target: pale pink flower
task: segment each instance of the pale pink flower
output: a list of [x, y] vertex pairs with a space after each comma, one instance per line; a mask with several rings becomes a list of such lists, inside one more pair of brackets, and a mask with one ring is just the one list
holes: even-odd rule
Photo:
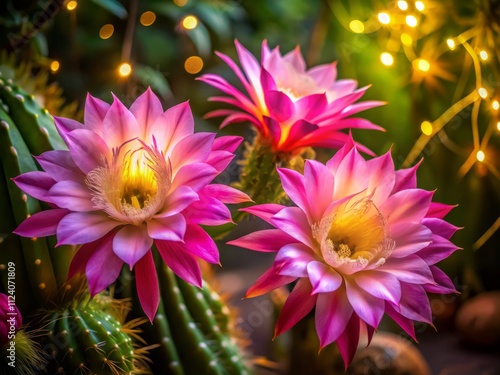
[[13, 300], [9, 302], [9, 296], [0, 292], [0, 348], [5, 347], [10, 341], [14, 341], [13, 336], [21, 328], [22, 322], [22, 317], [18, 309]]
[[[357, 81], [350, 79], [337, 80], [336, 62], [317, 66], [307, 70], [304, 60], [298, 47], [292, 51], [282, 56], [277, 48], [270, 50], [265, 40], [262, 44], [261, 63], [256, 58], [236, 40], [236, 48], [243, 71], [227, 56], [221, 53], [216, 54], [234, 71], [248, 95], [244, 94], [220, 76], [213, 74], [206, 74], [198, 78], [230, 96], [214, 96], [209, 99], [233, 105], [237, 109], [217, 110], [209, 113], [207, 117], [226, 116], [220, 127], [233, 123], [247, 121], [253, 124], [264, 138], [268, 140], [276, 151], [293, 152], [305, 147], [316, 147], [339, 148], [347, 141], [349, 135], [340, 130], [355, 128], [384, 130], [365, 119], [349, 117], [358, 112], [384, 104], [378, 101], [355, 102], [362, 97], [368, 87], [357, 88]], [[363, 146], [358, 147], [365, 152], [371, 152]]]
[[49, 151], [36, 158], [45, 172], [33, 171], [21, 175], [14, 180], [20, 188], [37, 199], [48, 202], [53, 208], [28, 217], [14, 232], [29, 237], [56, 235], [59, 244], [83, 245], [73, 259], [69, 273], [85, 272], [92, 296], [100, 292], [116, 280], [124, 263], [135, 269], [138, 296], [145, 312], [150, 319], [154, 317], [159, 301], [158, 283], [151, 250], [154, 243], [165, 263], [179, 276], [189, 283], [201, 286], [201, 275], [197, 257], [214, 264], [220, 263], [216, 244], [199, 224], [211, 226], [232, 222], [230, 211], [223, 203], [237, 203], [249, 200], [248, 196], [228, 186], [210, 183], [232, 160], [234, 151], [243, 139], [230, 136], [215, 138], [215, 133], [194, 133], [193, 117], [187, 101], [164, 111], [158, 98], [149, 89], [127, 109], [116, 97], [111, 105], [89, 95], [85, 107], [84, 124], [65, 118], [55, 118], [56, 127], [70, 151], [60, 150]]
[[307, 159], [303, 174], [287, 169], [278, 169], [285, 192], [297, 206], [287, 207], [275, 204], [265, 204], [243, 209], [266, 221], [275, 228], [258, 231], [231, 242], [231, 244], [262, 252], [277, 252], [273, 265], [257, 281], [249, 290], [247, 296], [253, 297], [298, 280], [284, 305], [276, 325], [275, 334], [279, 335], [293, 326], [315, 307], [315, 323], [321, 348], [336, 341], [346, 366], [352, 359], [358, 344], [360, 332], [367, 331], [369, 341], [385, 312], [411, 336], [415, 337], [413, 320], [432, 324], [430, 304], [426, 292], [439, 293], [454, 293], [455, 289], [452, 282], [435, 264], [447, 257], [458, 248], [448, 240], [458, 228], [441, 219], [451, 210], [452, 206], [431, 202], [434, 193], [416, 188], [416, 167], [395, 171], [390, 153], [367, 161], [362, 158], [351, 140], [325, 164]]

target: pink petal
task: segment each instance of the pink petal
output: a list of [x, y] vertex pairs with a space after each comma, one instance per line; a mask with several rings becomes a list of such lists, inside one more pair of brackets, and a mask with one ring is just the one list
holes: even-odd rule
[[51, 187], [55, 184], [55, 180], [50, 177], [46, 172], [36, 171], [29, 171], [18, 176], [12, 179], [18, 187], [26, 193], [35, 198], [44, 201], [50, 201], [50, 196], [48, 196], [48, 192]]
[[439, 285], [425, 285], [423, 286], [427, 293], [432, 293], [443, 294], [458, 293], [453, 283], [449, 277], [441, 270], [436, 266], [431, 266], [430, 268], [433, 275], [435, 282]]
[[421, 285], [413, 284], [401, 283], [402, 291], [402, 297], [399, 305], [401, 315], [413, 320], [425, 322], [432, 325], [432, 315], [429, 301], [426, 293], [424, 289]]
[[299, 72], [305, 72], [306, 66], [305, 62], [303, 58], [300, 50], [300, 46], [297, 45], [294, 49], [283, 56], [283, 61], [285, 61], [289, 63]]
[[386, 313], [411, 337], [416, 341], [417, 341], [415, 333], [414, 325], [413, 320], [410, 319], [403, 316], [398, 312], [395, 309], [389, 302], [386, 302]]
[[147, 232], [150, 237], [156, 240], [183, 241], [186, 229], [186, 220], [182, 214], [176, 214], [166, 217], [157, 217], [148, 221], [147, 224]]
[[259, 92], [260, 86], [260, 71], [261, 67], [255, 57], [236, 40], [235, 43], [238, 56], [244, 72], [248, 78], [251, 85], [257, 92]]
[[375, 328], [378, 326], [383, 316], [385, 309], [385, 304], [384, 300], [378, 298], [364, 291], [353, 282], [346, 282], [347, 297], [355, 312], [363, 321]]
[[184, 244], [179, 242], [163, 241], [155, 241], [158, 249], [163, 260], [172, 271], [183, 280], [195, 286], [202, 287], [202, 278], [200, 268], [196, 259], [192, 254], [186, 251]]
[[150, 130], [147, 140], [154, 136], [160, 149], [164, 152], [166, 156], [169, 156], [171, 150], [180, 140], [193, 133], [194, 129], [194, 122], [191, 110], [188, 102], [184, 102], [168, 109], [155, 121]]
[[84, 116], [84, 122], [86, 126], [91, 130], [98, 132], [102, 135], [102, 124], [107, 113], [110, 107], [109, 104], [97, 98], [87, 94], [85, 105]]
[[270, 224], [272, 224], [272, 220], [273, 216], [286, 207], [278, 204], [268, 203], [270, 204], [263, 204], [245, 208], [241, 208], [240, 211], [246, 212], [250, 214], [254, 215], [260, 218]]
[[199, 195], [195, 192], [188, 186], [179, 186], [168, 195], [165, 200], [165, 204], [163, 210], [159, 213], [154, 216], [155, 218], [160, 217], [165, 217], [177, 214], [181, 212], [187, 208], [191, 204], [195, 201], [199, 199]]
[[399, 281], [415, 284], [422, 284], [433, 283], [433, 278], [428, 265], [417, 255], [410, 255], [403, 258], [394, 258], [392, 257], [388, 258], [384, 264], [377, 268], [378, 271], [387, 272], [397, 277]]
[[229, 186], [220, 184], [211, 184], [204, 187], [200, 192], [200, 194], [218, 199], [222, 202], [228, 204], [235, 204], [252, 201], [248, 195], [243, 192]]
[[107, 112], [102, 125], [102, 136], [110, 147], [118, 147], [125, 142], [138, 136], [140, 136], [140, 128], [135, 117], [121, 102], [115, 95], [114, 97], [114, 101]]
[[231, 213], [227, 207], [217, 199], [211, 197], [201, 196], [201, 199], [192, 203], [183, 213], [189, 223], [194, 224], [208, 225], [209, 226], [222, 225], [228, 223], [232, 223]]
[[147, 139], [148, 130], [152, 127], [153, 123], [163, 114], [163, 109], [160, 101], [149, 86], [146, 91], [136, 99], [130, 108], [130, 112], [134, 115], [140, 128], [145, 130], [141, 137], [147, 143], [152, 142], [152, 139]]
[[94, 248], [86, 263], [86, 270], [85, 272], [88, 282], [89, 289], [92, 297], [103, 290], [116, 281], [122, 269], [123, 263], [114, 253], [112, 247], [113, 238], [116, 233], [111, 233], [92, 244]]
[[294, 113], [294, 105], [290, 98], [285, 94], [280, 91], [269, 91], [265, 93], [266, 106], [267, 105], [269, 111], [270, 117], [279, 122], [284, 122], [288, 120]]
[[282, 168], [278, 168], [277, 171], [280, 177], [282, 184], [283, 189], [294, 203], [299, 207], [305, 212], [308, 213], [309, 211], [309, 205], [308, 196], [304, 187], [305, 180], [303, 175], [296, 171], [291, 169]]
[[273, 77], [265, 68], [261, 68], [260, 79], [262, 90], [264, 93], [270, 91], [274, 91], [278, 90], [276, 83]]
[[82, 245], [75, 254], [70, 264], [68, 273], [67, 280], [69, 280], [77, 274], [84, 274], [85, 270], [88, 260], [94, 251], [95, 249], [95, 241], [94, 243], [90, 243]]
[[277, 271], [277, 273], [283, 276], [300, 277], [308, 277], [307, 269], [308, 263], [316, 261], [313, 251], [302, 244], [296, 243], [292, 243], [284, 246], [279, 250], [275, 258], [274, 267]]
[[47, 173], [51, 177], [57, 181], [69, 180], [78, 181], [84, 181], [85, 176], [79, 169], [71, 157], [69, 151], [61, 150], [52, 150], [44, 153], [37, 157], [36, 158], [37, 161]]
[[152, 323], [157, 311], [160, 299], [160, 295], [159, 290], [157, 274], [152, 254], [148, 251], [137, 263], [135, 271], [137, 291], [140, 303], [146, 315]]
[[342, 111], [342, 116], [346, 116], [345, 117], [353, 115], [365, 110], [380, 106], [386, 105], [388, 103], [381, 101], [363, 101], [365, 102], [356, 103], [346, 106]]
[[396, 246], [391, 256], [398, 258], [402, 258], [417, 252], [430, 244], [432, 239], [432, 232], [425, 226], [421, 224], [403, 222], [391, 226], [391, 237], [395, 242]]
[[206, 163], [210, 165], [216, 169], [217, 171], [222, 172], [231, 162], [234, 158], [236, 156], [232, 153], [224, 151], [212, 151], [206, 161]]
[[263, 132], [265, 138], [270, 138], [271, 142], [271, 145], [276, 148], [278, 148], [280, 140], [281, 140], [282, 130], [279, 122], [272, 118], [265, 116], [263, 118], [265, 127]]
[[246, 298], [251, 298], [259, 296], [264, 294], [270, 291], [278, 288], [282, 286], [290, 283], [297, 279], [296, 277], [284, 276], [278, 275], [276, 269], [272, 266], [258, 278], [254, 284], [249, 288], [246, 294]]
[[53, 235], [56, 233], [58, 225], [62, 218], [67, 215], [70, 211], [63, 209], [52, 209], [43, 211], [33, 214], [23, 221], [12, 233], [25, 237], [43, 237]]
[[197, 225], [187, 225], [186, 232], [184, 240], [184, 247], [187, 251], [196, 256], [210, 263], [215, 264], [219, 264], [219, 252], [216, 245], [214, 241], [202, 228]]
[[378, 157], [371, 159], [366, 162], [367, 167], [370, 172], [368, 184], [367, 188], [369, 193], [373, 193], [372, 200], [376, 203], [385, 201], [390, 194], [394, 186], [395, 180], [394, 164], [390, 152]]
[[417, 255], [423, 259], [428, 265], [432, 265], [448, 257], [454, 252], [460, 248], [458, 247], [448, 240], [437, 235], [432, 234], [432, 242], [428, 246], [423, 249], [419, 251]]
[[105, 141], [97, 134], [87, 129], [77, 129], [67, 134], [67, 142], [71, 156], [75, 163], [81, 170], [84, 174], [88, 174], [89, 172], [102, 165], [103, 160], [103, 156], [107, 155], [108, 152], [108, 148]]
[[336, 200], [352, 194], [357, 193], [367, 188], [368, 182], [369, 171], [367, 167], [366, 162], [361, 156], [355, 148], [350, 151], [340, 163], [338, 168], [334, 175], [335, 179], [334, 184], [334, 192], [333, 199]]
[[52, 187], [49, 191], [50, 201], [60, 207], [69, 209], [73, 211], [92, 211], [96, 210], [92, 201], [92, 195], [87, 187], [75, 181], [68, 180], [58, 182], [52, 186]]
[[319, 222], [329, 204], [332, 202], [333, 196], [334, 178], [330, 170], [322, 163], [312, 160], [306, 160], [304, 167], [304, 189], [307, 193], [308, 206], [311, 217], [309, 219], [310, 223], [315, 223]]
[[319, 129], [318, 125], [310, 123], [304, 120], [297, 120], [291, 127], [285, 141], [279, 146], [283, 150], [288, 150], [292, 151], [293, 149], [298, 147], [297, 145], [301, 143], [305, 137], [313, 133]]
[[334, 63], [319, 65], [312, 68], [307, 71], [307, 75], [313, 78], [317, 84], [322, 84], [328, 82], [334, 82], [337, 77], [337, 62], [332, 62]]
[[189, 187], [196, 192], [203, 188], [205, 186], [209, 184], [219, 173], [216, 169], [209, 165], [205, 163], [194, 163], [185, 165], [179, 169], [172, 182], [171, 189], [176, 189], [181, 186], [185, 185]]
[[278, 229], [267, 229], [265, 230], [256, 231], [232, 241], [227, 242], [228, 245], [237, 246], [257, 251], [266, 252], [276, 252], [284, 246], [297, 241], [292, 237]]
[[296, 116], [300, 118], [304, 119], [308, 121], [314, 122], [315, 118], [324, 112], [327, 106], [327, 99], [325, 93], [317, 94], [308, 95], [300, 99], [294, 103], [295, 105]]
[[327, 161], [326, 166], [331, 170], [333, 175], [335, 176], [340, 165], [342, 161], [347, 155], [355, 146], [353, 139], [351, 134], [349, 134], [343, 147], [339, 149], [329, 161]]
[[316, 261], [312, 261], [307, 264], [307, 273], [311, 283], [313, 287], [312, 294], [332, 292], [336, 290], [341, 286], [343, 279], [334, 269], [328, 266], [323, 263]]
[[346, 371], [349, 365], [354, 357], [358, 346], [360, 333], [360, 319], [354, 313], [348, 322], [344, 332], [342, 334], [336, 341], [341, 355], [343, 359]]
[[67, 135], [68, 133], [77, 129], [85, 129], [85, 126], [79, 122], [75, 120], [56, 116], [54, 116], [54, 122], [57, 130], [62, 139], [67, 143]]
[[232, 153], [236, 150], [243, 140], [243, 137], [237, 136], [220, 136], [222, 137], [215, 138], [213, 143], [212, 150], [214, 151], [218, 150], [230, 152]]
[[65, 216], [59, 223], [57, 228], [57, 232], [58, 245], [69, 244], [77, 245], [92, 242], [104, 236], [114, 228], [123, 224], [109, 218], [106, 214], [85, 212], [74, 212]]
[[446, 216], [452, 209], [456, 207], [456, 205], [449, 205], [436, 202], [431, 202], [429, 209], [426, 215], [426, 217], [431, 218], [442, 218]]
[[461, 228], [455, 226], [439, 218], [425, 218], [422, 220], [422, 224], [429, 228], [433, 233], [445, 238], [448, 239], [453, 236], [454, 233]]
[[121, 260], [129, 265], [131, 270], [137, 262], [148, 252], [149, 252], [153, 243], [153, 239], [149, 236], [146, 224], [143, 224], [138, 226], [132, 225], [127, 225], [120, 229], [114, 237], [113, 240], [113, 251]]
[[315, 296], [311, 296], [311, 285], [307, 279], [300, 279], [295, 286], [293, 290], [288, 297], [281, 311], [275, 327], [275, 337], [287, 331], [308, 314], [315, 305], [317, 297]]
[[283, 231], [312, 249], [313, 247], [311, 228], [305, 213], [298, 207], [286, 207], [273, 216], [272, 220], [272, 224]]
[[401, 190], [392, 195], [383, 203], [379, 207], [380, 211], [385, 215], [387, 215], [387, 220], [389, 224], [394, 224], [400, 222], [410, 222], [419, 223], [424, 218], [427, 211], [433, 195], [433, 192], [417, 189]]
[[215, 133], [203, 133], [199, 133], [191, 134], [180, 140], [173, 148], [170, 157], [170, 161], [172, 165], [174, 175], [182, 166], [206, 161], [212, 150], [213, 141], [215, 137]]
[[356, 274], [354, 279], [357, 285], [365, 291], [377, 298], [389, 301], [396, 305], [399, 304], [401, 297], [401, 288], [400, 283], [397, 277], [389, 273], [373, 271], [364, 271]]
[[405, 169], [401, 169], [395, 172], [396, 176], [395, 184], [392, 193], [395, 193], [401, 190], [411, 189], [415, 189], [417, 185], [416, 178], [416, 172], [420, 164], [420, 162], [414, 166], [410, 168]]
[[344, 288], [341, 288], [331, 293], [320, 293], [317, 298], [315, 316], [315, 323], [320, 342], [320, 349], [331, 343], [337, 340], [344, 331], [353, 313], [352, 306], [348, 303]]

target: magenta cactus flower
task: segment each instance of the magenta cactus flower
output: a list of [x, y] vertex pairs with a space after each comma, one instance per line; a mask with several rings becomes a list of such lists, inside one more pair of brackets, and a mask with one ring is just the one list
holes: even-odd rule
[[13, 301], [9, 304], [9, 296], [0, 292], [0, 348], [4, 347], [11, 341], [12, 341], [15, 334], [20, 328], [22, 324], [22, 317], [17, 307]]
[[230, 212], [224, 203], [237, 203], [249, 200], [247, 195], [227, 186], [209, 183], [227, 166], [234, 156], [233, 152], [243, 139], [239, 137], [227, 136], [216, 138], [214, 133], [194, 133], [193, 117], [187, 101], [164, 111], [158, 98], [149, 88], [128, 109], [115, 97], [111, 105], [89, 95], [85, 104], [84, 124], [65, 118], [54, 118], [59, 133], [70, 149], [49, 151], [36, 158], [44, 170], [25, 173], [15, 178], [15, 183], [28, 194], [51, 205], [52, 209], [40, 212], [28, 218], [14, 232], [27, 237], [57, 235], [58, 244], [82, 245], [70, 265], [69, 277], [84, 271], [92, 296], [116, 281], [124, 263], [135, 270], [138, 295], [146, 315], [152, 320], [156, 312], [160, 297], [151, 247], [155, 245], [164, 261], [176, 274], [187, 282], [201, 287], [202, 280], [197, 257], [214, 264], [219, 263], [219, 253], [213, 240], [200, 225], [212, 226], [232, 222]]
[[256, 282], [248, 291], [247, 297], [258, 296], [284, 285], [297, 281], [282, 310], [275, 328], [275, 335], [285, 332], [315, 308], [315, 324], [321, 348], [335, 341], [347, 367], [357, 348], [360, 332], [367, 332], [369, 341], [385, 312], [411, 336], [415, 338], [413, 320], [432, 324], [430, 304], [426, 292], [445, 294], [456, 292], [453, 283], [435, 264], [452, 254], [458, 248], [448, 240], [458, 228], [442, 219], [453, 207], [431, 201], [433, 193], [416, 187], [416, 167], [395, 171], [390, 153], [365, 161], [351, 139], [325, 165], [316, 161], [306, 161], [303, 175], [295, 171], [282, 168], [278, 170], [284, 190], [297, 207], [287, 207], [275, 204], [265, 204], [243, 209], [266, 221], [274, 227], [252, 233], [229, 243], [261, 252], [277, 252], [273, 265]]
[[[236, 48], [243, 71], [227, 56], [221, 53], [216, 53], [237, 75], [248, 95], [244, 94], [220, 76], [213, 74], [206, 74], [198, 79], [220, 90], [229, 96], [217, 96], [209, 99], [229, 104], [237, 108], [217, 110], [209, 113], [207, 117], [225, 116], [221, 127], [238, 122], [248, 121], [255, 126], [263, 138], [267, 140], [275, 151], [294, 152], [305, 147], [315, 147], [340, 148], [348, 140], [348, 135], [340, 130], [354, 128], [384, 130], [366, 119], [349, 117], [359, 112], [383, 104], [378, 101], [355, 102], [363, 96], [368, 87], [357, 88], [357, 81], [350, 79], [337, 80], [336, 62], [307, 69], [299, 47], [282, 56], [277, 48], [270, 50], [265, 40], [262, 44], [261, 63], [236, 40]], [[358, 146], [361, 151], [372, 153], [363, 146]]]

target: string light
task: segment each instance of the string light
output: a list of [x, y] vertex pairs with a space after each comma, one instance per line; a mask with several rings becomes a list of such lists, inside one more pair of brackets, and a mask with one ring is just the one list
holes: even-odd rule
[[56, 60], [53, 60], [50, 64], [50, 70], [54, 73], [58, 71], [60, 67], [60, 63]]
[[78, 4], [77, 1], [71, 0], [73, 1], [69, 1], [66, 6], [67, 10], [71, 11], [75, 9], [76, 8]]
[[430, 64], [427, 60], [420, 58], [415, 60], [414, 59], [413, 65], [414, 63], [414, 67], [420, 71], [425, 72], [429, 71], [430, 69]]
[[450, 50], [454, 50], [456, 46], [456, 44], [454, 40], [450, 38], [448, 40], [447, 38], [447, 42], [446, 40], [448, 46]]
[[380, 58], [382, 63], [387, 66], [392, 66], [394, 62], [394, 58], [393, 57], [390, 53], [386, 52], [385, 52], [381, 54]]
[[407, 15], [409, 16], [406, 16], [406, 24], [411, 27], [416, 27], [418, 22], [415, 16], [411, 15]]
[[488, 54], [485, 50], [481, 50], [483, 51], [480, 51], [479, 55], [482, 60], [484, 61], [488, 59]]
[[155, 21], [156, 19], [156, 15], [154, 12], [150, 11], [147, 11], [143, 13], [140, 18], [140, 23], [144, 26], [148, 26], [152, 25]]
[[190, 30], [195, 29], [198, 24], [198, 20], [195, 16], [191, 15], [187, 15], [182, 21], [182, 25], [185, 29]]
[[421, 1], [416, 1], [415, 4], [416, 9], [421, 12], [425, 9], [425, 6], [423, 2]]
[[363, 33], [363, 32], [365, 29], [365, 27], [363, 23], [359, 20], [352, 20], [349, 24], [349, 28], [355, 33]]
[[488, 94], [486, 89], [483, 87], [482, 87], [478, 89], [478, 93], [480, 97], [484, 99], [486, 98]]
[[413, 39], [410, 34], [404, 33], [401, 36], [401, 42], [406, 46], [411, 46], [413, 42]]
[[479, 162], [483, 162], [485, 159], [485, 153], [481, 150], [479, 150], [478, 152], [477, 150], [476, 157]]
[[132, 70], [132, 68], [130, 64], [125, 62], [121, 64], [120, 64], [118, 68], [118, 72], [120, 76], [125, 77], [129, 76], [131, 74]]
[[500, 121], [498, 122], [497, 123], [497, 130], [500, 131]]
[[114, 26], [111, 24], [106, 24], [102, 26], [99, 32], [99, 34], [100, 38], [105, 40], [106, 39], [110, 38], [113, 34], [114, 32]]
[[203, 60], [198, 56], [191, 56], [186, 59], [186, 60], [184, 64], [184, 67], [187, 72], [191, 74], [196, 74], [200, 72], [202, 70], [203, 66]]
[[389, 24], [391, 19], [390, 18], [389, 14], [385, 12], [380, 12], [377, 17], [378, 17], [379, 22], [386, 25]]
[[397, 6], [398, 4], [399, 9], [403, 10], [404, 11], [408, 9], [408, 3], [405, 1], [398, 1]]
[[493, 110], [497, 111], [500, 107], [500, 102], [499, 104], [498, 100], [494, 100], [492, 103], [492, 106]]
[[431, 123], [428, 121], [423, 121], [420, 128], [421, 128], [422, 133], [427, 136], [428, 136], [432, 135], [433, 131], [433, 127]]

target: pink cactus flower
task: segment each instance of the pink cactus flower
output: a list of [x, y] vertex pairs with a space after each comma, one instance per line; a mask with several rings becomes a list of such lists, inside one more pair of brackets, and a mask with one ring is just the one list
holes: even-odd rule
[[[220, 90], [230, 96], [217, 96], [209, 99], [233, 105], [237, 109], [225, 109], [212, 111], [206, 117], [226, 116], [220, 128], [233, 123], [247, 121], [253, 124], [264, 138], [268, 141], [276, 152], [295, 152], [305, 147], [316, 147], [339, 148], [347, 141], [349, 135], [340, 130], [352, 128], [384, 130], [366, 119], [349, 117], [364, 110], [384, 104], [378, 101], [355, 102], [362, 97], [368, 87], [357, 88], [357, 81], [349, 79], [337, 80], [336, 62], [307, 69], [299, 47], [282, 56], [277, 48], [270, 50], [265, 40], [262, 44], [261, 63], [236, 40], [236, 48], [243, 72], [233, 60], [221, 53], [216, 53], [235, 73], [249, 96], [247, 96], [220, 76], [213, 74], [206, 74], [198, 79]], [[363, 146], [357, 146], [361, 151], [372, 153]]]
[[390, 153], [367, 161], [361, 157], [352, 139], [325, 164], [310, 160], [306, 161], [303, 175], [293, 170], [278, 169], [285, 192], [297, 206], [287, 207], [275, 204], [264, 204], [244, 209], [271, 224], [275, 228], [257, 231], [230, 242], [230, 244], [262, 252], [277, 252], [273, 265], [256, 282], [248, 291], [247, 297], [258, 296], [289, 283], [297, 281], [282, 310], [275, 328], [275, 335], [285, 332], [315, 308], [315, 324], [321, 348], [333, 342], [337, 343], [346, 366], [350, 363], [357, 348], [360, 332], [366, 331], [370, 341], [385, 312], [411, 336], [415, 338], [413, 320], [432, 324], [430, 304], [426, 292], [445, 294], [456, 292], [453, 283], [435, 264], [447, 257], [458, 248], [448, 240], [458, 228], [441, 219], [451, 210], [452, 206], [431, 202], [434, 193], [416, 188], [416, 167], [395, 171]]
[[20, 328], [22, 324], [22, 317], [17, 307], [13, 302], [9, 304], [9, 296], [0, 292], [0, 348], [4, 347], [11, 341], [13, 341], [13, 336]]
[[139, 299], [147, 316], [152, 320], [156, 312], [159, 301], [158, 283], [151, 250], [154, 243], [166, 264], [180, 277], [192, 284], [201, 286], [201, 275], [197, 257], [214, 264], [219, 263], [219, 254], [215, 243], [199, 224], [211, 226], [232, 222], [230, 212], [224, 203], [237, 203], [249, 200], [248, 196], [228, 186], [210, 183], [233, 160], [233, 152], [243, 139], [239, 137], [228, 136], [216, 138], [214, 133], [194, 133], [193, 117], [187, 101], [164, 111], [158, 98], [148, 89], [128, 109], [115, 97], [111, 105], [89, 95], [85, 107], [84, 124], [65, 118], [55, 118], [56, 127], [70, 151], [59, 150], [49, 151], [36, 158], [45, 171], [28, 172], [15, 178], [16, 184], [28, 194], [51, 205], [52, 209], [40, 212], [28, 218], [14, 232], [27, 237], [57, 235], [58, 244], [82, 245], [72, 261], [68, 277], [84, 271], [92, 296], [116, 281], [124, 262], [135, 269], [136, 282]]

